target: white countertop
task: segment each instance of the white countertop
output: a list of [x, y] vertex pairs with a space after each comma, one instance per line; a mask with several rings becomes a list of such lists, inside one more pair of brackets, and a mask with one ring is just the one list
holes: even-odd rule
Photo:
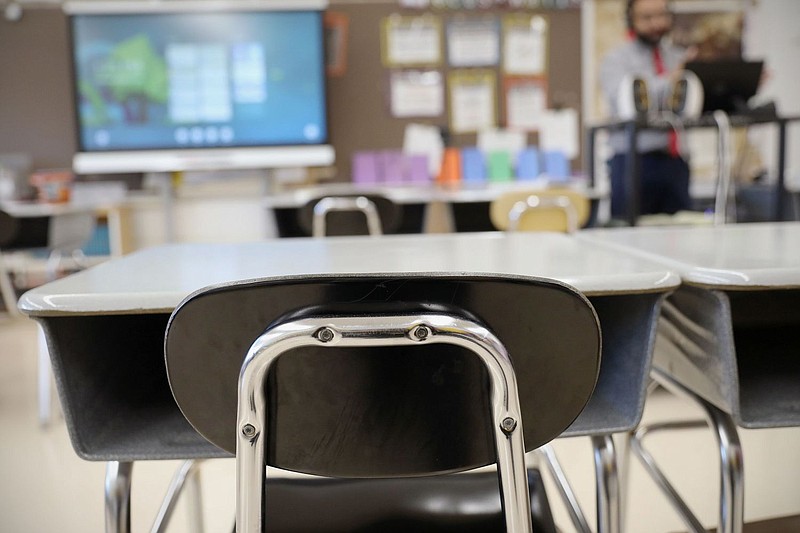
[[657, 263], [612, 251], [562, 234], [536, 233], [511, 234], [495, 232], [433, 235], [399, 235], [379, 237], [341, 237], [284, 239], [245, 244], [179, 244], [147, 249], [97, 266], [27, 292], [20, 300], [20, 311], [32, 315], [85, 314], [117, 314], [170, 311], [192, 292], [205, 286], [244, 279], [315, 275], [436, 273], [441, 274], [494, 274], [552, 278], [566, 283], [589, 295], [615, 293], [669, 291], [681, 282], [675, 273]]
[[580, 233], [578, 238], [586, 242], [593, 242], [623, 253], [634, 253], [643, 258], [657, 261], [666, 267], [676, 270], [684, 283], [721, 289], [800, 288], [800, 222], [735, 224], [710, 227], [644, 227], [588, 230]]
[[21, 218], [56, 216], [78, 213], [92, 213], [106, 206], [96, 205], [80, 202], [52, 203], [28, 201], [1, 201], [0, 208], [1, 209], [14, 217]]
[[603, 191], [586, 187], [585, 182], [551, 182], [546, 179], [534, 179], [505, 182], [459, 182], [451, 184], [369, 184], [335, 183], [270, 194], [265, 199], [265, 206], [272, 208], [290, 208], [302, 206], [310, 200], [328, 195], [376, 194], [384, 196], [396, 203], [403, 204], [438, 202], [463, 203], [474, 202], [489, 202], [504, 193], [515, 191], [538, 190], [559, 187], [567, 187], [582, 193], [591, 198], [603, 198]]

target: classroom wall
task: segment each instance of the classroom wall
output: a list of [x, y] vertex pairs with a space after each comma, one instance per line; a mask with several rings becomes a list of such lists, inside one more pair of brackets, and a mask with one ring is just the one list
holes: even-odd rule
[[[758, 96], [760, 102], [775, 101], [779, 113], [786, 116], [800, 116], [800, 72], [798, 72], [798, 59], [800, 55], [800, 26], [797, 22], [800, 18], [800, 3], [796, 0], [763, 0], [756, 3], [748, 10], [745, 22], [744, 43], [744, 55], [749, 58], [767, 58], [765, 67], [767, 74]], [[788, 127], [786, 177], [789, 184], [796, 190], [800, 190], [800, 123], [793, 123]], [[751, 136], [751, 140], [759, 147], [772, 176], [776, 174], [775, 169], [777, 146], [777, 138], [774, 127], [764, 126]]]
[[[59, 6], [38, 6], [25, 9], [21, 20], [12, 22], [0, 17], [0, 147], [0, 153], [24, 152], [33, 155], [34, 168], [69, 167], [75, 146], [69, 75], [66, 20]], [[381, 62], [380, 21], [391, 13], [413, 14], [418, 12], [400, 8], [397, 2], [355, 2], [338, 0], [331, 3], [330, 10], [346, 15], [349, 20], [349, 38], [347, 44], [347, 69], [343, 76], [329, 78], [329, 112], [332, 142], [337, 151], [336, 180], [350, 180], [350, 162], [353, 151], [401, 148], [405, 124], [412, 121], [447, 126], [447, 117], [432, 119], [396, 119], [390, 115], [387, 102], [389, 71]], [[550, 22], [549, 73], [550, 104], [581, 109], [581, 86], [580, 10], [576, 9], [537, 11], [548, 16]], [[452, 141], [456, 146], [475, 145], [475, 135], [457, 135]], [[446, 19], [458, 11], [444, 9], [433, 12]], [[500, 86], [498, 87], [499, 118], [504, 116]], [[512, 11], [494, 10], [500, 14]]]
[[21, 21], [11, 22], [0, 16], [0, 153], [22, 152], [30, 154], [33, 158], [35, 168], [61, 168], [70, 166], [75, 147], [72, 115], [68, 82], [69, 76], [66, 21], [60, 9], [48, 8], [25, 9]]

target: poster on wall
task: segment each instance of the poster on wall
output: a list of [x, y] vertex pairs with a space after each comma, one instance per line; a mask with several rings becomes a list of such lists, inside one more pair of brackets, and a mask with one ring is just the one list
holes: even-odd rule
[[493, 70], [457, 70], [449, 72], [448, 81], [450, 108], [450, 130], [454, 133], [469, 133], [495, 127], [497, 122], [496, 101], [496, 76]]
[[391, 67], [436, 66], [440, 65], [442, 58], [441, 19], [437, 16], [432, 15], [410, 16], [403, 16], [395, 14], [383, 19], [381, 28], [382, 32], [382, 57], [384, 65]]
[[530, 131], [541, 129], [542, 118], [548, 107], [547, 88], [547, 80], [543, 78], [523, 77], [504, 77], [503, 84], [505, 97], [506, 123], [507, 128]]
[[509, 14], [503, 18], [503, 69], [506, 74], [515, 75], [546, 75], [548, 66], [547, 61], [548, 23], [546, 18], [540, 15]]
[[500, 39], [498, 19], [494, 16], [474, 17], [466, 17], [462, 16], [449, 21], [447, 25], [447, 53], [449, 65], [453, 67], [475, 67], [494, 66], [499, 63], [500, 51]]
[[444, 87], [442, 74], [434, 70], [421, 71], [417, 70], [408, 71], [395, 71], [390, 74], [390, 111], [393, 117], [399, 118], [416, 117], [438, 117], [444, 114]]

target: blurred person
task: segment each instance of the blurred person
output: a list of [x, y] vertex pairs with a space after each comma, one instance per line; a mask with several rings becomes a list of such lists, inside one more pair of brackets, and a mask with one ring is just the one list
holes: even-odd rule
[[[663, 109], [672, 85], [683, 70], [685, 62], [692, 59], [695, 52], [672, 45], [669, 36], [674, 22], [669, 0], [628, 0], [625, 13], [629, 35], [628, 41], [610, 52], [603, 60], [600, 70], [601, 89], [613, 118], [619, 119], [618, 96], [622, 83], [636, 76], [646, 81], [651, 108]], [[674, 213], [692, 208], [692, 201], [689, 193], [690, 171], [688, 162], [679, 147], [676, 131], [644, 130], [638, 134], [637, 149], [640, 155], [641, 196], [639, 214]], [[613, 155], [609, 162], [611, 185], [611, 218], [623, 218], [627, 211], [628, 197], [624, 173], [630, 147], [623, 131], [615, 131], [609, 136]]]

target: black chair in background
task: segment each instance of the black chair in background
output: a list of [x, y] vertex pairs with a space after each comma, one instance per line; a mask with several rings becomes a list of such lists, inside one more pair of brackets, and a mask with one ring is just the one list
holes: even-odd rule
[[[82, 248], [90, 239], [96, 225], [95, 213], [79, 211], [43, 216], [14, 216], [0, 209], [0, 290], [6, 311], [11, 315], [17, 315], [17, 291], [6, 256], [10, 253], [44, 250], [48, 253], [45, 281], [55, 280], [65, 254], [69, 255], [79, 267], [85, 266]], [[40, 331], [38, 362], [38, 391], [39, 423], [46, 426], [50, 419], [51, 409], [50, 360]]]
[[402, 207], [383, 196], [375, 195], [339, 195], [314, 198], [297, 211], [297, 222], [305, 234], [313, 236], [377, 235], [397, 232], [401, 224], [403, 213]]

